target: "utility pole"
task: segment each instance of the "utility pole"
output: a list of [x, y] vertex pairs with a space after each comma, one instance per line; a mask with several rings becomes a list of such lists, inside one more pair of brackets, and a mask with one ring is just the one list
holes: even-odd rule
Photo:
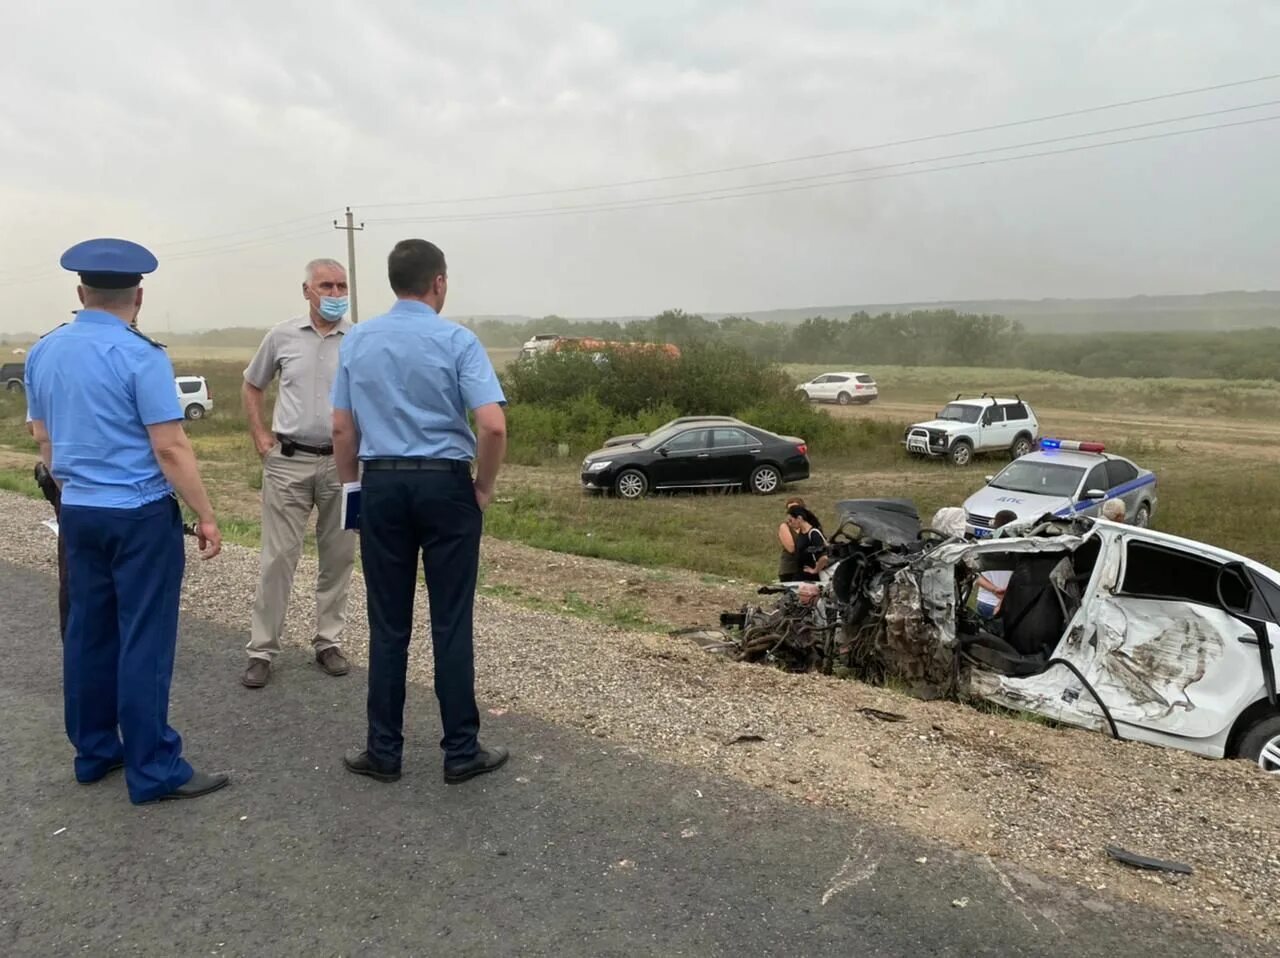
[[351, 318], [353, 323], [358, 323], [358, 303], [354, 231], [365, 229], [362, 221], [359, 226], [354, 225], [354, 220], [351, 208], [347, 206], [345, 214], [345, 225], [340, 225], [338, 221], [334, 219], [334, 229], [347, 231], [348, 265], [348, 278]]

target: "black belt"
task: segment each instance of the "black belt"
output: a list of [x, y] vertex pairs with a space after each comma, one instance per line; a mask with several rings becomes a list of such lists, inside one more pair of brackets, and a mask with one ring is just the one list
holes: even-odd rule
[[287, 457], [291, 457], [296, 450], [319, 456], [329, 456], [333, 454], [333, 444], [322, 446], [314, 446], [298, 442], [290, 438], [276, 434], [281, 446], [281, 453]]
[[417, 471], [470, 472], [470, 466], [467, 461], [452, 459], [422, 458], [378, 458], [363, 461], [363, 466], [366, 471]]

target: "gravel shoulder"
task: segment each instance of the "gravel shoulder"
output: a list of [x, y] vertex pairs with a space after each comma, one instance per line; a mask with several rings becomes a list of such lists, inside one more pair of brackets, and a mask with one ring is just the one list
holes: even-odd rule
[[[770, 789], [795, 802], [858, 812], [954, 848], [988, 856], [993, 868], [1061, 878], [1104, 894], [1165, 908], [1176, 917], [1257, 938], [1272, 934], [1267, 905], [1280, 895], [1280, 811], [1275, 782], [1245, 763], [1211, 760], [1077, 731], [1060, 731], [947, 703], [928, 703], [859, 683], [725, 662], [668, 636], [622, 630], [481, 596], [476, 611], [478, 691], [488, 707], [550, 721], [662, 759]], [[245, 632], [257, 574], [257, 552], [230, 545], [209, 564], [189, 559], [182, 611]], [[56, 542], [41, 522], [52, 514], [47, 504], [3, 492], [0, 499], [9, 517], [0, 536], [8, 561], [52, 572]], [[1141, 854], [1188, 862], [1196, 871], [1183, 879], [1133, 871], [1108, 861], [1102, 847], [1113, 842]], [[306, 593], [316, 574], [314, 558], [303, 556], [286, 641], [299, 648], [308, 646], [315, 606]], [[363, 584], [358, 572], [352, 588], [346, 649], [355, 662], [365, 664], [367, 634]], [[409, 664], [415, 680], [431, 681], [429, 643], [417, 641]], [[567, 558], [529, 549], [505, 553], [501, 561], [557, 562]], [[415, 612], [420, 636], [427, 635], [427, 602], [424, 588]], [[904, 720], [884, 723], [858, 710], [868, 708], [898, 713]], [[485, 542], [491, 562], [496, 544]], [[290, 681], [287, 667], [276, 681]]]

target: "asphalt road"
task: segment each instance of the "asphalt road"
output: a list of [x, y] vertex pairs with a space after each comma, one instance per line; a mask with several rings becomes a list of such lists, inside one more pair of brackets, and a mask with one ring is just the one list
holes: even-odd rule
[[0, 562], [1, 629], [0, 732], [6, 758], [0, 796], [0, 953], [7, 955], [616, 955], [1105, 956], [1252, 955], [1265, 950], [1176, 923], [1171, 917], [994, 867], [984, 859], [949, 852], [867, 821], [786, 803], [770, 794], [674, 767], [520, 715], [484, 716], [484, 736], [514, 751], [507, 769], [459, 787], [441, 782], [436, 706], [429, 687], [410, 688], [405, 776], [392, 786], [354, 777], [340, 767], [341, 751], [362, 741], [365, 674], [327, 678], [298, 650], [289, 651], [272, 685], [260, 692], [240, 687], [244, 636], [202, 621], [184, 621], [171, 715], [196, 766], [233, 772], [231, 787], [198, 801], [132, 807], [119, 774], [90, 787], [75, 784], [62, 719], [54, 580]]

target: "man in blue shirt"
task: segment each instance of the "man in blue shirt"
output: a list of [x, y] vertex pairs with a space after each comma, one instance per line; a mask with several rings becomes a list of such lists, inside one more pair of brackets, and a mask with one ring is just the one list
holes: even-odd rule
[[[360, 480], [359, 533], [370, 626], [367, 748], [350, 750], [343, 760], [349, 771], [389, 782], [400, 778], [407, 663], [420, 551], [429, 595], [436, 691], [443, 725], [444, 781], [454, 784], [500, 768], [509, 757], [506, 748], [481, 746], [474, 683], [473, 613], [483, 512], [491, 500], [506, 445], [505, 398], [489, 358], [472, 331], [439, 317], [448, 290], [444, 254], [431, 243], [416, 239], [399, 242], [388, 257], [389, 281], [398, 301], [388, 313], [353, 327], [342, 341], [333, 392], [333, 434], [335, 465], [344, 484]], [[468, 425], [468, 411], [474, 416], [478, 437]]]
[[197, 532], [202, 558], [212, 558], [220, 549], [220, 534], [184, 429], [170, 362], [161, 347], [132, 328], [142, 302], [141, 278], [156, 268], [155, 256], [137, 244], [111, 238], [79, 243], [62, 255], [62, 267], [80, 274], [79, 297], [84, 306], [75, 319], [44, 336], [29, 352], [25, 373], [29, 414], [42, 459], [60, 488], [60, 536], [64, 538], [70, 599], [64, 651], [64, 708], [67, 733], [76, 750], [74, 766], [77, 781], [90, 784], [123, 766], [131, 802], [198, 797], [226, 785], [227, 775], [196, 772], [181, 756], [181, 737], [166, 721], [186, 545], [174, 488], [198, 515]]

